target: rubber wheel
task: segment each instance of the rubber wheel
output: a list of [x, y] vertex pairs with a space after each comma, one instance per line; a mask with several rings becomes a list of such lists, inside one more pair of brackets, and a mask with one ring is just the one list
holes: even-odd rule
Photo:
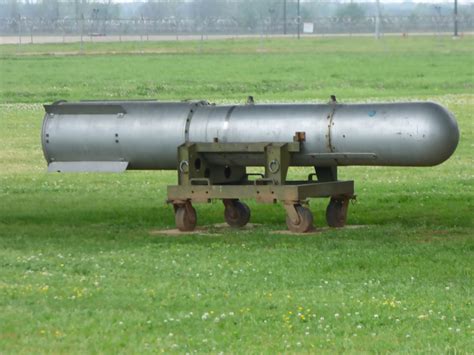
[[175, 219], [176, 227], [181, 231], [192, 231], [195, 229], [197, 221], [197, 216], [194, 207], [189, 208], [191, 209], [187, 209], [183, 206], [181, 206], [176, 209], [175, 215]]
[[226, 223], [232, 227], [239, 228], [245, 226], [249, 222], [251, 214], [248, 205], [239, 201], [235, 201], [231, 207], [226, 206], [224, 213]]
[[346, 223], [347, 215], [347, 207], [344, 207], [344, 203], [348, 203], [341, 199], [335, 199], [331, 198], [330, 202], [327, 207], [326, 212], [326, 216], [327, 224], [331, 227], [337, 228], [344, 227]]
[[295, 208], [300, 220], [298, 224], [295, 224], [287, 214], [286, 219], [286, 223], [288, 228], [291, 232], [300, 233], [304, 233], [310, 231], [313, 227], [313, 215], [309, 209], [300, 205], [296, 205]]

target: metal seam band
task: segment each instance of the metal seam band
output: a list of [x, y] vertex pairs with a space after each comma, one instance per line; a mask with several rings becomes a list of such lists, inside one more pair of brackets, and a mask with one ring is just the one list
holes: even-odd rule
[[327, 137], [327, 144], [330, 152], [333, 153], [334, 151], [333, 147], [334, 148], [332, 144], [331, 133], [333, 122], [334, 115], [336, 111], [336, 103], [332, 103], [332, 110], [328, 118], [329, 120], [328, 124]]
[[185, 141], [186, 143], [189, 142], [189, 131], [192, 118], [194, 114], [195, 110], [199, 105], [199, 103], [195, 103], [191, 108], [188, 114], [186, 119], [185, 130]]

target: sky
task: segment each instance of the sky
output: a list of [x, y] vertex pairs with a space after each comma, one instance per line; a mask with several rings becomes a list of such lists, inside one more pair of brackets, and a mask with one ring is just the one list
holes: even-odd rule
[[[438, 4], [442, 3], [447, 4], [453, 4], [455, 0], [380, 0], [381, 5], [385, 4], [392, 3], [390, 4], [407, 2], [412, 3], [417, 3]], [[340, 2], [341, 3], [348, 3], [352, 1], [358, 3], [367, 3], [376, 2], [376, 0], [300, 0], [303, 2], [307, 1], [309, 2], [316, 1], [332, 3]], [[112, 3], [123, 3], [142, 2], [146, 2], [149, 0], [111, 0]], [[458, 4], [474, 4], [474, 0], [458, 0]], [[200, 1], [198, 0], [177, 0], [180, 1], [188, 2], [195, 1]], [[30, 3], [40, 2], [42, 0], [30, 0]], [[110, 0], [94, 0], [100, 2], [107, 2]], [[293, 1], [297, 1], [295, 0], [288, 0], [288, 2]], [[22, 2], [25, 0], [20, 0], [18, 1]], [[65, 1], [72, 1], [70, 0], [62, 0]], [[161, 1], [157, 0], [155, 1]], [[253, 1], [259, 1], [255, 0]]]
[[[380, 0], [380, 4], [389, 3], [402, 3], [406, 2], [417, 3], [454, 3], [454, 0]], [[112, 2], [116, 3], [135, 2], [145, 2], [148, 0], [112, 0]], [[329, 2], [337, 2], [346, 3], [352, 0], [319, 0], [322, 2], [326, 1]], [[474, 0], [458, 0], [458, 4], [467, 4], [474, 3]], [[353, 2], [363, 2], [361, 3], [377, 2], [374, 0], [353, 0]], [[301, 0], [301, 2], [305, 2], [305, 0]], [[314, 0], [306, 0], [309, 1], [316, 1]]]

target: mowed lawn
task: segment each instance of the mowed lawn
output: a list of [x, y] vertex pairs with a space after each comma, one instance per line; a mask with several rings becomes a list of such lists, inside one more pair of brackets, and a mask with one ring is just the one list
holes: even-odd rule
[[[474, 347], [473, 269], [474, 133], [474, 37], [455, 40], [445, 37], [375, 39], [367, 38], [233, 40], [204, 42], [88, 44], [81, 55], [79, 45], [0, 46], [0, 353], [71, 353], [214, 352], [258, 353], [291, 352], [389, 352], [470, 353]], [[324, 102], [334, 93], [341, 102], [369, 101], [434, 100], [448, 107], [457, 117], [462, 137], [455, 155], [441, 166], [426, 168], [341, 167], [340, 178], [356, 180], [357, 203], [350, 205], [348, 224], [357, 227], [329, 230], [325, 228], [324, 211], [327, 201], [315, 200], [310, 205], [321, 233], [301, 236], [278, 234], [286, 228], [284, 209], [279, 205], [261, 205], [249, 200], [254, 228], [237, 232], [212, 226], [223, 221], [222, 203], [197, 205], [199, 225], [211, 225], [202, 235], [163, 236], [149, 232], [174, 227], [173, 209], [165, 204], [167, 184], [176, 183], [176, 172], [128, 172], [124, 174], [46, 174], [40, 142], [43, 103], [59, 100], [134, 98], [183, 99], [205, 99], [215, 102], [244, 102], [248, 94], [258, 102]], [[311, 169], [291, 169], [292, 177], [304, 177]]]

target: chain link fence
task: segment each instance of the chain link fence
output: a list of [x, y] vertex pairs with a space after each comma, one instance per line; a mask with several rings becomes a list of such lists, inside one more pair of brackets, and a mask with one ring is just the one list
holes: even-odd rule
[[[208, 18], [204, 20], [167, 18], [161, 19], [152, 19], [144, 17], [133, 19], [66, 19], [54, 20], [34, 19], [22, 17], [0, 20], [0, 35], [5, 43], [36, 43], [44, 42], [45, 38], [49, 38], [54, 42], [62, 41], [66, 42], [82, 40], [101, 41], [113, 40], [150, 39], [157, 39], [161, 36], [178, 39], [184, 36], [195, 36], [199, 37], [218, 36], [273, 35], [295, 35], [298, 31], [298, 25], [301, 33], [309, 35], [374, 34], [377, 19], [375, 16], [354, 17], [317, 17], [303, 20], [298, 24], [297, 19], [291, 19], [286, 22], [263, 19], [254, 26], [246, 26], [234, 19], [216, 19]], [[430, 34], [453, 33], [454, 16], [413, 16], [380, 16], [380, 30], [382, 34], [403, 34], [426, 33]], [[471, 14], [458, 16], [459, 34], [474, 32], [474, 19]]]

